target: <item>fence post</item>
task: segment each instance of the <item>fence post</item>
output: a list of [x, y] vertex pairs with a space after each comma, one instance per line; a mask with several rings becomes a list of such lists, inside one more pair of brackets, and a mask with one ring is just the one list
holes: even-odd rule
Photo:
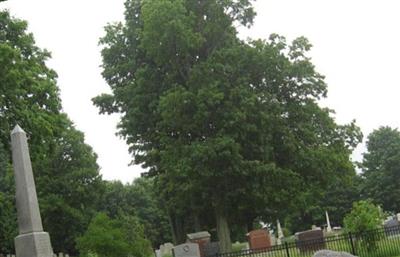
[[285, 245], [285, 246], [287, 257], [290, 257], [290, 254], [288, 244], [286, 241], [284, 245]]
[[351, 246], [352, 255], [356, 256], [357, 255], [356, 253], [353, 239], [352, 234], [351, 232], [348, 233]]

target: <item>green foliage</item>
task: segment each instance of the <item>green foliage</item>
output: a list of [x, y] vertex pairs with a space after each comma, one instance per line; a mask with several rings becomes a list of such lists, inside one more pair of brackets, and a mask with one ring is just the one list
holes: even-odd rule
[[84, 143], [84, 137], [82, 133], [76, 130], [67, 116], [61, 112], [61, 102], [59, 98], [59, 90], [56, 84], [57, 74], [46, 66], [46, 62], [50, 56], [48, 52], [37, 47], [32, 34], [27, 33], [27, 23], [11, 17], [7, 11], [0, 11], [0, 165], [0, 189], [1, 195], [0, 232], [2, 244], [2, 252], [13, 252], [13, 239], [16, 229], [14, 199], [14, 188], [10, 157], [10, 130], [18, 123], [28, 134], [31, 158], [44, 227], [51, 235], [53, 248], [57, 252], [67, 252], [75, 255], [75, 238], [83, 233], [96, 209], [97, 200], [101, 194], [102, 186], [95, 155], [90, 147]]
[[[357, 237], [364, 236], [358, 242], [362, 247], [366, 247], [368, 249], [373, 249], [376, 247], [376, 243], [379, 239], [378, 235], [372, 234], [373, 230], [379, 228], [382, 224], [383, 218], [383, 214], [380, 208], [372, 203], [370, 200], [361, 200], [353, 204], [353, 207], [351, 212], [345, 216], [343, 223], [346, 231], [352, 233]], [[366, 234], [369, 230], [371, 233]]]
[[173, 229], [175, 241], [179, 243], [189, 219], [198, 220], [206, 210], [215, 214], [215, 222], [202, 218], [200, 225], [216, 225], [223, 251], [230, 251], [228, 220], [238, 224], [251, 224], [256, 217], [271, 221], [288, 213], [288, 209], [302, 218], [297, 224], [311, 222], [318, 208], [315, 204], [323, 199], [325, 189], [334, 178], [349, 179], [356, 174], [349, 157], [353, 149], [361, 139], [361, 132], [354, 122], [344, 126], [337, 125], [331, 115], [332, 111], [318, 106], [318, 100], [326, 96], [327, 90], [324, 77], [317, 72], [306, 53], [312, 48], [307, 39], [300, 37], [288, 45], [283, 37], [272, 35], [269, 40], [245, 42], [239, 41], [235, 27], [239, 23], [250, 25], [254, 17], [250, 1], [229, 1], [157, 0], [149, 1], [131, 0], [126, 2], [125, 22], [107, 26], [106, 35], [102, 40], [103, 76], [112, 89], [112, 94], [99, 96], [93, 99], [94, 104], [99, 107], [101, 113], [121, 112], [120, 133], [126, 140], [136, 163], [149, 168], [148, 175], [155, 176], [156, 188], [165, 203]]
[[150, 256], [151, 252], [150, 244], [144, 237], [142, 228], [136, 219], [132, 217], [123, 217], [119, 219], [110, 219], [105, 213], [99, 213], [94, 217], [89, 226], [88, 229], [83, 236], [77, 239], [77, 246], [82, 256], [89, 256], [94, 254], [100, 257], [120, 257], [125, 256], [146, 257]]
[[26, 33], [27, 26], [26, 22], [11, 18], [7, 11], [0, 11], [0, 18], [0, 114], [0, 139], [6, 149], [9, 149], [9, 132], [17, 122], [28, 132], [36, 131], [30, 134], [30, 141], [35, 153], [40, 151], [43, 147], [43, 140], [53, 135], [53, 130], [54, 124], [58, 124], [59, 120], [58, 114], [61, 109], [61, 103], [58, 95], [59, 91], [56, 85], [56, 73], [52, 70], [46, 67], [45, 62], [50, 56], [48, 52], [42, 50], [35, 46], [33, 36], [30, 34]]
[[0, 229], [1, 233], [0, 235], [0, 239], [2, 243], [0, 246], [0, 252], [11, 252], [14, 248], [14, 237], [17, 236], [17, 219], [16, 212], [14, 204], [14, 199], [4, 192], [0, 192]]
[[110, 218], [115, 218], [122, 214], [127, 215], [135, 215], [139, 219], [141, 224], [143, 224], [145, 236], [149, 239], [154, 247], [158, 247], [160, 244], [171, 241], [170, 231], [170, 227], [168, 223], [168, 218], [159, 202], [159, 198], [154, 191], [153, 179], [149, 178], [138, 178], [131, 184], [123, 184], [120, 182], [105, 182], [105, 191], [100, 204], [100, 210], [106, 213]]
[[352, 209], [350, 213], [345, 216], [344, 221], [344, 225], [346, 230], [353, 233], [358, 234], [362, 233], [366, 231], [375, 229], [381, 226], [383, 218], [383, 214], [380, 208], [372, 203], [370, 200], [360, 200], [362, 201], [355, 202]]
[[237, 243], [232, 244], [232, 252], [241, 251], [246, 249], [247, 244], [245, 243], [241, 243], [235, 242]]
[[354, 202], [359, 201], [361, 197], [360, 192], [360, 188], [362, 181], [359, 175], [355, 175], [351, 178], [346, 180], [342, 180], [332, 181], [332, 182], [327, 189], [321, 202], [322, 209], [320, 214], [321, 218], [320, 222], [316, 224], [323, 224], [326, 222], [323, 214], [325, 209], [329, 213], [330, 221], [332, 226], [343, 226], [343, 217], [351, 211]]
[[400, 166], [400, 133], [397, 129], [393, 129], [389, 127], [382, 127], [376, 130], [375, 130], [368, 136], [367, 147], [367, 153], [364, 154], [362, 165], [362, 175], [365, 179], [363, 185], [363, 193], [370, 198], [376, 203], [382, 206], [384, 210], [396, 213], [400, 211], [400, 199], [397, 197], [400, 192], [399, 186], [400, 182], [400, 171], [398, 167]]
[[81, 254], [86, 254], [90, 252], [94, 253], [101, 257], [127, 256], [129, 251], [129, 244], [125, 240], [122, 230], [117, 226], [116, 221], [111, 220], [104, 214], [99, 214], [94, 217], [87, 230], [85, 234], [77, 240], [77, 246]]

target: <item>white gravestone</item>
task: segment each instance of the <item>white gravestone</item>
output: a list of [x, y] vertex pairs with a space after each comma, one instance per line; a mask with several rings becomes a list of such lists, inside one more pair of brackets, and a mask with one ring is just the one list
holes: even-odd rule
[[176, 257], [200, 257], [200, 252], [199, 245], [195, 243], [185, 243], [187, 244], [182, 244], [174, 247], [173, 250], [173, 256]]
[[277, 245], [281, 245], [282, 241], [283, 237], [284, 239], [283, 231], [281, 227], [281, 225], [279, 219], [277, 221], [277, 242], [276, 240]]
[[166, 243], [162, 245], [160, 245], [160, 252], [161, 256], [172, 255], [172, 250], [174, 246], [172, 243]]
[[332, 230], [329, 217], [327, 210], [325, 213], [326, 215], [326, 219], [327, 227], [326, 229], [327, 233], [331, 233], [332, 231]]
[[15, 178], [16, 190], [16, 199], [18, 222], [19, 234], [15, 239], [15, 248], [17, 257], [52, 257], [53, 255], [49, 234], [43, 231], [36, 191], [31, 164], [27, 140], [26, 133], [17, 125], [13, 130], [11, 134], [12, 155]]

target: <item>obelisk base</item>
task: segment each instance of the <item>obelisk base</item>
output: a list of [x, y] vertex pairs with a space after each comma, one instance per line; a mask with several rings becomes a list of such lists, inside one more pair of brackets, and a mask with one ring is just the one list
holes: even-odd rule
[[51, 246], [49, 234], [46, 232], [33, 232], [31, 233], [23, 234], [16, 237], [14, 243], [15, 243], [16, 257], [53, 257], [53, 251]]

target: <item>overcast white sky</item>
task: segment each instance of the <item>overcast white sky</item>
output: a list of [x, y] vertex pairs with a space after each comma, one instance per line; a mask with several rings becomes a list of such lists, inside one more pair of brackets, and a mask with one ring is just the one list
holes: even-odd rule
[[[241, 37], [266, 38], [272, 33], [278, 33], [290, 39], [300, 36], [306, 36], [314, 46], [311, 55], [318, 71], [325, 75], [329, 87], [328, 98], [322, 104], [336, 110], [336, 120], [340, 123], [347, 123], [355, 119], [365, 135], [382, 125], [400, 127], [400, 118], [396, 114], [400, 108], [399, 91], [400, 29], [400, 0], [258, 0], [255, 5], [258, 15], [254, 26], [249, 30], [241, 31]], [[97, 44], [99, 39], [103, 34], [103, 27], [109, 22], [122, 20], [124, 8], [122, 0], [9, 0], [0, 4], [0, 9], [8, 8], [14, 16], [29, 21], [29, 31], [33, 32], [38, 45], [52, 52], [52, 58], [48, 63], [59, 75], [58, 84], [61, 89], [61, 94], [64, 110], [86, 136], [86, 142], [92, 146], [99, 157], [98, 161], [104, 179], [130, 182], [134, 178], [140, 176], [141, 168], [136, 166], [127, 167], [131, 159], [125, 143], [115, 135], [118, 116], [99, 116], [96, 108], [92, 106], [91, 98], [109, 90], [100, 73], [100, 49]], [[353, 156], [359, 161], [364, 147], [360, 146]]]

